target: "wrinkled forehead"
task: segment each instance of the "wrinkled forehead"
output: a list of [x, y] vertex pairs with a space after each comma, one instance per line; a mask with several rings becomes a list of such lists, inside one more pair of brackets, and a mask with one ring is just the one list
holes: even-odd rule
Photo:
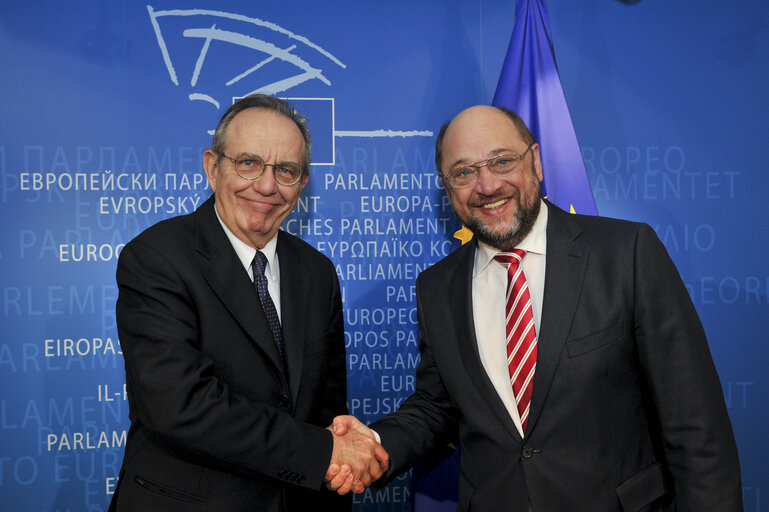
[[225, 140], [228, 146], [238, 145], [249, 146], [257, 144], [263, 147], [279, 146], [285, 149], [290, 147], [302, 152], [304, 147], [304, 138], [293, 120], [278, 112], [262, 108], [250, 108], [239, 113], [232, 120], [227, 128]]

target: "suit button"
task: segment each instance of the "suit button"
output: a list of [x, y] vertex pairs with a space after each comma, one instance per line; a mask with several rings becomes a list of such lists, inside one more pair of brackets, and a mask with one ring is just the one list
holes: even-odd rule
[[284, 394], [279, 397], [279, 405], [284, 408], [288, 408], [289, 407], [291, 403], [290, 398], [286, 395]]
[[522, 450], [522, 456], [527, 459], [531, 458], [533, 455], [534, 451], [532, 448], [528, 447], [524, 447]]

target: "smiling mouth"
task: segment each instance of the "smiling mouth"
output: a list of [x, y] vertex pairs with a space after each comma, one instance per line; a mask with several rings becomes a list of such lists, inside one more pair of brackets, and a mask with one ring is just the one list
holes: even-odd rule
[[267, 201], [263, 199], [243, 198], [247, 203], [253, 207], [260, 208], [271, 208], [279, 206], [273, 202]]
[[508, 201], [508, 199], [502, 199], [493, 203], [486, 204], [482, 206], [484, 209], [489, 210], [495, 209], [500, 207]]

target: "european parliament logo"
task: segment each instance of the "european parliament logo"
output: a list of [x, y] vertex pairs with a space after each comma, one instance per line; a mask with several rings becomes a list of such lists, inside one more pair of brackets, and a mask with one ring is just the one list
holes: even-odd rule
[[[326, 75], [326, 68], [346, 68], [345, 64], [332, 54], [314, 42], [277, 24], [240, 14], [212, 10], [192, 9], [156, 10], [148, 4], [147, 9], [170, 81], [177, 87], [186, 87], [189, 101], [209, 103], [218, 110], [226, 108], [236, 99], [254, 93], [284, 96], [287, 91], [308, 81], [318, 81], [330, 87], [331, 81]], [[312, 159], [315, 164], [332, 164], [334, 154], [333, 98], [296, 98], [290, 102], [308, 118], [314, 141]]]
[[177, 87], [185, 88], [190, 102], [202, 102], [212, 105], [218, 110], [224, 110], [234, 101], [249, 94], [260, 93], [279, 96], [289, 101], [307, 120], [313, 138], [312, 161], [313, 165], [334, 165], [335, 137], [398, 137], [433, 136], [431, 131], [400, 131], [383, 129], [347, 131], [336, 130], [334, 122], [334, 98], [289, 97], [289, 90], [314, 80], [331, 87], [331, 73], [348, 67], [333, 54], [308, 38], [285, 28], [276, 23], [240, 14], [213, 10], [195, 9], [157, 10], [147, 4], [149, 16], [170, 81]]

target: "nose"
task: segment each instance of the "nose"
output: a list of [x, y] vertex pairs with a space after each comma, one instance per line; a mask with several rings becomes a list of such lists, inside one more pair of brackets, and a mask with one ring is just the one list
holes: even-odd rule
[[252, 187], [258, 192], [263, 195], [271, 195], [276, 193], [278, 185], [275, 178], [272, 164], [265, 164], [264, 171], [260, 177], [252, 182]]
[[485, 195], [492, 195], [499, 187], [499, 183], [498, 179], [490, 170], [488, 161], [478, 166], [478, 180], [476, 186], [479, 192]]

